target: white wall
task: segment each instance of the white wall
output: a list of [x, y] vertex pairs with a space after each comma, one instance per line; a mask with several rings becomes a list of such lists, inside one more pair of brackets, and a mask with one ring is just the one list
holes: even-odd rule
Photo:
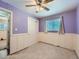
[[[37, 36], [36, 36], [39, 28], [37, 29], [39, 23], [35, 18], [29, 17], [28, 18], [28, 33], [18, 34], [13, 34], [11, 35], [10, 46], [10, 54], [14, 53], [27, 47], [33, 44], [37, 43]], [[34, 20], [34, 21], [33, 22], [33, 20]], [[36, 21], [38, 22], [35, 22]]]
[[26, 33], [24, 34], [15, 34], [11, 37], [10, 44], [10, 49], [11, 53], [13, 53], [23, 49], [37, 42], [34, 35], [33, 35]]
[[40, 41], [52, 44], [66, 48], [73, 50], [74, 48], [73, 42], [74, 44], [73, 39], [75, 38], [75, 34], [64, 34], [52, 33], [45, 33], [41, 32], [40, 34], [39, 32], [39, 41]]

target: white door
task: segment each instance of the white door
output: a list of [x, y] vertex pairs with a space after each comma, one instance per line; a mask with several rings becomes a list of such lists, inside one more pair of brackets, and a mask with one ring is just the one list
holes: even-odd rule
[[9, 29], [8, 25], [9, 15], [11, 15], [7, 12], [3, 10], [0, 10], [0, 49], [2, 49], [7, 47], [8, 35], [8, 29]]
[[39, 21], [34, 18], [30, 17], [29, 16], [28, 23], [28, 33], [30, 37], [30, 42], [37, 42], [38, 41], [37, 37], [38, 37], [39, 25]]
[[[2, 9], [0, 9], [0, 59], [5, 58], [7, 55], [8, 42], [8, 37], [9, 25], [8, 27], [9, 21], [9, 16], [10, 16], [9, 12], [6, 11]], [[5, 50], [5, 48], [6, 48], [6, 49]]]
[[37, 19], [30, 17], [28, 19], [28, 33], [31, 34], [37, 34], [39, 30], [39, 21]]

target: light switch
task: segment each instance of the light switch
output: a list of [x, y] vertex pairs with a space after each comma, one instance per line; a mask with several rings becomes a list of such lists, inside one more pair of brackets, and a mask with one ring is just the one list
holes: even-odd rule
[[15, 31], [18, 31], [18, 28], [15, 28]]

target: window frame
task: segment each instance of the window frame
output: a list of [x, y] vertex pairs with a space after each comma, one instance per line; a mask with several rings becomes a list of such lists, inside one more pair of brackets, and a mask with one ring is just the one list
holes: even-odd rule
[[[47, 31], [47, 24], [45, 24], [45, 32], [56, 33], [65, 33], [64, 22], [63, 18], [64, 20], [63, 16], [58, 17], [53, 19], [54, 20], [58, 18], [59, 19], [60, 17], [60, 27], [59, 31]], [[47, 19], [46, 21], [48, 21]], [[50, 21], [51, 21], [51, 20], [50, 19]]]

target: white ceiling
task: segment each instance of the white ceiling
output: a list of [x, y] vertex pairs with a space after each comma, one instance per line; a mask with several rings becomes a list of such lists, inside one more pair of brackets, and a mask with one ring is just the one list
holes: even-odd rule
[[[27, 4], [31, 4], [28, 2], [28, 3], [24, 1], [33, 1], [35, 0], [3, 0], [3, 1], [8, 3], [16, 7], [17, 8], [18, 8], [24, 11], [25, 12], [27, 12], [36, 17], [43, 17], [55, 14], [66, 11], [76, 8], [77, 4], [78, 6], [79, 0], [54, 0], [54, 1], [49, 3], [46, 5], [50, 10], [51, 11], [47, 11], [43, 10], [38, 13], [34, 12], [36, 11], [35, 7], [32, 7], [28, 8], [24, 6]], [[36, 4], [34, 3], [32, 2], [32, 4]]]

